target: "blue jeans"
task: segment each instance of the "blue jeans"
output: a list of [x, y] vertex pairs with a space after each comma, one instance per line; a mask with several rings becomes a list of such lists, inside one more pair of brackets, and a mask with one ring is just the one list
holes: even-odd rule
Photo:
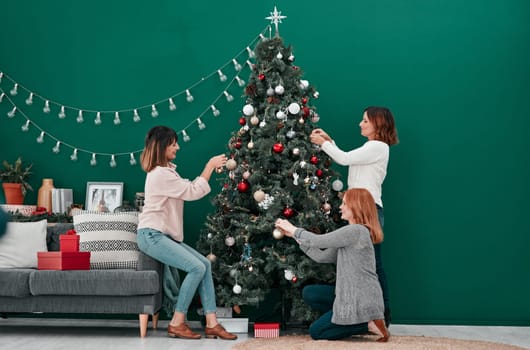
[[340, 325], [332, 323], [331, 321], [333, 314], [332, 309], [335, 298], [335, 286], [327, 285], [307, 285], [302, 292], [303, 300], [313, 309], [323, 313], [323, 315], [310, 325], [309, 332], [312, 338], [316, 340], [322, 339], [331, 340], [336, 340], [341, 339], [355, 335], [360, 335], [368, 333], [368, 323], [364, 323], [348, 325]]
[[146, 254], [167, 265], [174, 267], [187, 273], [180, 287], [177, 301], [173, 310], [186, 314], [194, 296], [196, 291], [198, 290], [205, 313], [214, 313], [216, 309], [215, 294], [211, 269], [211, 264], [208, 259], [191, 247], [182, 242], [178, 242], [161, 232], [150, 228], [138, 229], [137, 238], [137, 243], [140, 250]]

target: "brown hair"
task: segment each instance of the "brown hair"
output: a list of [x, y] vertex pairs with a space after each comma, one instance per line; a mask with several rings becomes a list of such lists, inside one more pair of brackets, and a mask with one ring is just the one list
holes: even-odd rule
[[372, 242], [375, 244], [379, 243], [383, 241], [383, 232], [379, 221], [375, 202], [369, 191], [363, 188], [353, 188], [348, 190], [344, 193], [343, 200], [346, 206], [348, 206], [352, 211], [353, 217], [356, 223], [365, 225], [369, 229]]
[[167, 147], [178, 140], [178, 137], [175, 131], [171, 128], [164, 126], [156, 126], [151, 128], [147, 134], [145, 140], [145, 145], [140, 157], [141, 166], [144, 171], [149, 172], [157, 166], [167, 166], [166, 149]]
[[386, 143], [390, 146], [399, 143], [397, 132], [395, 125], [394, 117], [389, 109], [385, 107], [380, 107], [372, 106], [367, 108], [363, 111], [366, 112], [368, 118], [373, 125], [375, 129], [376, 134], [375, 139]]

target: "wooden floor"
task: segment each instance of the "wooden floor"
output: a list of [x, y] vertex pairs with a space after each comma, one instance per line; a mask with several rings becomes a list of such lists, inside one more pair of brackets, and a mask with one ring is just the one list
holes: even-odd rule
[[[101, 350], [108, 349], [119, 350], [123, 349], [166, 350], [204, 350], [208, 349], [227, 350], [234, 346], [235, 342], [211, 339], [189, 340], [175, 339], [167, 337], [166, 330], [168, 321], [160, 320], [158, 330], [148, 330], [147, 338], [139, 338], [138, 321], [132, 320], [111, 320], [16, 318], [0, 319], [0, 349], [5, 350], [31, 349], [40, 350]], [[530, 349], [530, 327], [457, 326], [434, 326], [402, 325], [394, 324], [389, 327], [393, 335], [435, 336], [462, 339], [470, 339], [497, 342], [514, 345]], [[236, 342], [246, 340], [252, 337], [251, 333], [238, 334], [239, 338]], [[198, 332], [202, 332], [199, 322], [193, 322], [191, 327]]]

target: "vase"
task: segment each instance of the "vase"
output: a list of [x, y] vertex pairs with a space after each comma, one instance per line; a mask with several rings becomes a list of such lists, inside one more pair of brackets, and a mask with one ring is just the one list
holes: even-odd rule
[[53, 179], [52, 179], [47, 178], [42, 180], [42, 184], [38, 191], [38, 197], [37, 206], [39, 207], [46, 208], [46, 209], [50, 214], [52, 210], [52, 191], [54, 188]]

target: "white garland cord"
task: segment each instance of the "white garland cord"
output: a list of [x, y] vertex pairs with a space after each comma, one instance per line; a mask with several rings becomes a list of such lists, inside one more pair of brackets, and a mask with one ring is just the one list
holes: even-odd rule
[[[36, 123], [11, 99], [9, 95], [17, 95], [20, 89], [28, 92], [27, 104], [33, 103], [33, 98], [36, 97], [44, 101], [45, 108], [49, 109], [50, 105], [60, 106], [59, 118], [65, 118], [65, 109], [69, 109], [77, 111], [78, 117], [78, 122], [83, 122], [82, 112], [96, 113], [96, 118], [94, 121], [97, 125], [101, 125], [101, 113], [112, 113], [114, 116], [114, 125], [120, 125], [119, 113], [128, 112], [133, 112], [136, 121], [140, 121], [138, 110], [149, 108], [152, 110], [151, 114], [156, 113], [156, 105], [165, 102], [169, 103], [171, 110], [171, 104], [173, 104], [173, 98], [186, 93], [189, 102], [193, 101], [190, 90], [215, 75], [224, 76], [222, 71], [227, 65], [233, 63], [236, 67], [236, 74], [226, 85], [221, 93], [196, 117], [191, 120], [179, 133], [181, 133], [185, 142], [190, 140], [186, 130], [192, 125], [198, 123], [199, 129], [203, 130], [205, 126], [201, 119], [209, 110], [216, 116], [220, 113], [214, 105], [224, 96], [230, 102], [233, 98], [227, 91], [230, 86], [236, 81], [240, 82], [239, 73], [243, 68], [237, 61], [238, 57], [246, 51], [251, 59], [254, 57], [253, 51], [248, 47], [253, 45], [259, 40], [265, 39], [263, 33], [268, 30], [270, 39], [271, 31], [271, 27], [267, 26], [266, 28], [232, 59], [205, 77], [197, 81], [189, 87], [167, 98], [139, 107], [119, 110], [105, 111], [85, 109], [66, 105], [60, 103], [46, 98], [19, 84], [5, 73], [0, 72], [0, 84], [3, 77], [13, 82], [13, 89], [7, 93], [0, 85], [0, 104], [4, 98], [14, 107], [6, 114], [10, 119], [19, 114], [26, 120], [21, 129], [25, 132], [29, 130], [30, 125], [40, 131], [40, 135], [37, 139], [37, 143], [44, 143], [44, 136], [46, 136], [54, 141], [56, 145], [51, 149], [55, 153], [59, 153], [61, 145], [70, 148], [73, 152], [70, 157], [72, 161], [77, 161], [79, 151], [91, 155], [90, 165], [94, 166], [97, 165], [97, 156], [103, 156], [110, 157], [109, 165], [112, 167], [117, 167], [116, 157], [123, 156], [130, 156], [129, 163], [134, 166], [138, 163], [133, 155], [142, 152], [143, 148], [124, 152], [109, 153], [107, 152], [97, 152], [79, 147], [62, 141], [45, 130]], [[253, 64], [247, 59], [246, 62], [250, 68]]]

